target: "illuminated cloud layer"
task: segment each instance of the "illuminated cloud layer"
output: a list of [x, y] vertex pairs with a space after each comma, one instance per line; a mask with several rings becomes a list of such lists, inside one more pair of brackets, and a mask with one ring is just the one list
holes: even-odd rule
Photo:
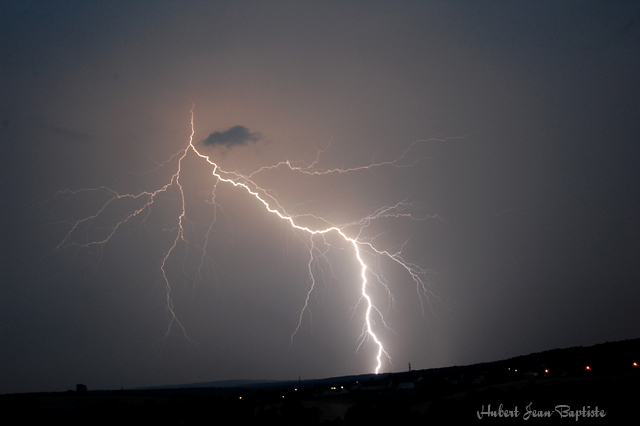
[[367, 331], [367, 322], [384, 347], [381, 372], [485, 362], [560, 347], [588, 345], [640, 336], [640, 222], [640, 150], [640, 6], [636, 3], [486, 2], [162, 2], [142, 0], [134, 2], [2, 2], [0, 6], [0, 295], [0, 392], [63, 391], [83, 382], [92, 390], [238, 379], [306, 379], [374, 372], [380, 348]]

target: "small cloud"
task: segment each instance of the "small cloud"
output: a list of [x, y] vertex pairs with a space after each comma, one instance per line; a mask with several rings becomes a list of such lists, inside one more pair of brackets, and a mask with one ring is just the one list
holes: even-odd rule
[[230, 148], [237, 145], [246, 145], [250, 142], [256, 142], [262, 138], [262, 135], [258, 132], [251, 132], [247, 127], [240, 125], [236, 125], [225, 131], [211, 133], [206, 139], [201, 142], [206, 146], [214, 147], [217, 146], [223, 146], [227, 148]]

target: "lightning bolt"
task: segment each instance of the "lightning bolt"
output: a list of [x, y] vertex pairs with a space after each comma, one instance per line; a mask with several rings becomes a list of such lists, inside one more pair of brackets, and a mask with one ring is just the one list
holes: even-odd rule
[[[364, 321], [357, 349], [366, 341], [372, 341], [377, 348], [374, 370], [376, 374], [380, 372], [385, 357], [391, 363], [391, 357], [378, 336], [374, 331], [374, 317], [380, 319], [383, 326], [390, 329], [382, 312], [376, 308], [369, 291], [372, 278], [385, 288], [392, 306], [396, 303], [381, 270], [380, 259], [386, 258], [403, 268], [415, 284], [424, 315], [424, 302], [435, 296], [428, 290], [427, 281], [428, 271], [402, 258], [402, 251], [408, 240], [395, 253], [376, 248], [375, 241], [377, 237], [366, 238], [363, 232], [375, 221], [384, 218], [406, 218], [414, 220], [424, 220], [434, 216], [419, 218], [402, 212], [412, 206], [406, 200], [391, 206], [386, 206], [359, 220], [340, 225], [333, 224], [323, 218], [310, 214], [295, 215], [287, 212], [272, 193], [256, 184], [253, 177], [265, 171], [282, 168], [298, 173], [314, 176], [351, 173], [384, 166], [405, 168], [415, 165], [420, 159], [408, 160], [408, 154], [417, 144], [437, 140], [433, 139], [415, 141], [399, 156], [390, 161], [377, 162], [373, 161], [368, 165], [343, 169], [318, 169], [321, 156], [329, 147], [318, 151], [314, 162], [297, 167], [288, 160], [262, 167], [248, 174], [224, 170], [208, 156], [199, 151], [193, 139], [195, 133], [194, 118], [194, 105], [191, 111], [191, 131], [188, 144], [155, 169], [163, 168], [177, 159], [177, 169], [167, 183], [154, 191], [145, 191], [135, 194], [123, 194], [104, 186], [90, 189], [66, 190], [60, 192], [74, 195], [85, 192], [106, 194], [107, 199], [95, 213], [77, 221], [68, 223], [69, 229], [55, 249], [59, 250], [71, 247], [84, 248], [99, 247], [109, 242], [120, 229], [135, 219], [145, 222], [157, 197], [175, 187], [180, 195], [179, 202], [181, 209], [177, 219], [177, 225], [172, 243], [162, 257], [160, 268], [166, 294], [166, 309], [170, 318], [167, 335], [175, 324], [188, 339], [187, 331], [176, 315], [171, 295], [172, 287], [167, 272], [167, 263], [181, 242], [195, 246], [187, 238], [185, 229], [187, 225], [185, 191], [181, 181], [181, 174], [185, 158], [191, 153], [209, 164], [214, 182], [213, 190], [207, 203], [215, 206], [213, 219], [205, 235], [205, 240], [196, 279], [201, 276], [201, 270], [205, 267], [206, 249], [216, 218], [216, 211], [223, 208], [215, 201], [216, 190], [220, 184], [230, 185], [250, 195], [269, 213], [276, 216], [302, 235], [306, 235], [309, 252], [309, 267], [310, 285], [294, 331], [291, 336], [292, 341], [301, 326], [304, 314], [309, 311], [309, 300], [316, 284], [314, 264], [318, 258], [323, 258], [330, 265], [326, 255], [330, 248], [329, 239], [336, 236], [352, 248], [353, 258], [360, 272], [360, 298], [352, 312], [362, 303], [365, 308]], [[113, 206], [127, 200], [138, 203], [138, 207], [130, 210], [101, 238], [90, 239], [87, 234], [80, 243], [76, 235], [87, 229]], [[321, 226], [311, 227], [300, 224], [306, 219], [312, 219]], [[355, 236], [348, 230], [356, 228]], [[367, 262], [365, 256], [376, 260]], [[326, 248], [322, 251], [321, 244]]]

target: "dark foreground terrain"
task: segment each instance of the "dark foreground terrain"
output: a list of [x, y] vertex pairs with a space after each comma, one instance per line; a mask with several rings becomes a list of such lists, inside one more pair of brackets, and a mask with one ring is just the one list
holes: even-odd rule
[[592, 346], [553, 350], [490, 363], [387, 374], [355, 376], [298, 382], [246, 383], [238, 382], [232, 387], [199, 386], [177, 388], [112, 391], [91, 391], [80, 385], [72, 392], [0, 395], [3, 424], [43, 424], [59, 420], [66, 425], [129, 425], [133, 424], [170, 425], [256, 424], [265, 425], [360, 425], [451, 424], [456, 421], [502, 424], [524, 423], [549, 424], [637, 424], [640, 414], [640, 338]]

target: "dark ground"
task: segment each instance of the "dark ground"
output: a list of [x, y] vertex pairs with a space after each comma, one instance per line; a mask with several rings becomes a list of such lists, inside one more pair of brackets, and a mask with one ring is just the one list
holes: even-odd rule
[[640, 386], [640, 356], [640, 338], [591, 346], [552, 350], [490, 363], [388, 374], [355, 376], [296, 382], [246, 383], [231, 387], [192, 387], [111, 391], [87, 391], [80, 385], [72, 392], [0, 395], [0, 409], [7, 424], [61, 421], [67, 424], [151, 424], [155, 425], [248, 424], [273, 425], [347, 425], [442, 424], [454, 421], [505, 424], [517, 422], [552, 423], [630, 424], [638, 421]]

